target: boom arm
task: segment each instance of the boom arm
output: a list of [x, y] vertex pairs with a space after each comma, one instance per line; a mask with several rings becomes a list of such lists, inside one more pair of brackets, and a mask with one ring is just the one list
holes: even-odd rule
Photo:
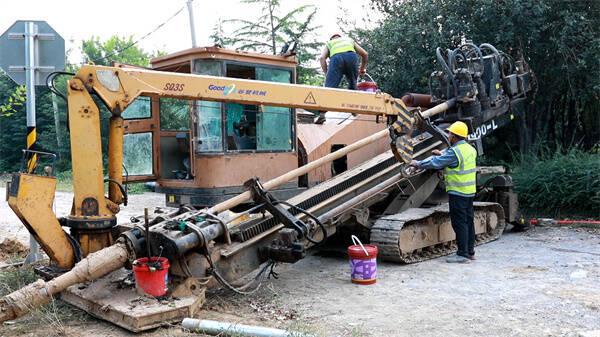
[[[391, 116], [395, 121], [392, 125], [394, 135], [410, 134], [417, 119], [407, 109], [403, 102], [385, 93], [369, 93], [328, 88], [209, 76], [163, 72], [133, 68], [84, 65], [69, 83], [69, 114], [76, 119], [85, 109], [95, 108], [91, 97], [86, 97], [83, 102], [78, 101], [71, 104], [71, 96], [89, 96], [85, 91], [96, 93], [112, 112], [110, 140], [111, 149], [109, 159], [110, 192], [107, 208], [118, 211], [114, 204], [122, 203], [122, 196], [117, 188], [121, 182], [122, 150], [122, 124], [121, 113], [139, 96], [154, 96], [196, 100], [203, 100], [246, 104], [275, 106], [345, 112], [386, 117]], [[97, 183], [76, 186], [75, 193], [81, 196], [76, 205], [83, 201], [83, 195], [99, 195], [102, 183], [102, 171], [95, 168], [79, 170], [78, 166], [95, 165], [101, 162], [99, 136], [95, 134], [99, 127], [86, 123], [98, 123], [83, 114], [83, 122], [78, 125], [72, 125], [71, 132], [82, 133], [80, 137], [86, 137], [86, 143], [82, 144], [77, 140], [79, 136], [72, 134], [73, 145], [74, 179], [81, 181], [93, 181]], [[93, 151], [95, 158], [89, 158], [89, 149], [78, 150], [79, 146], [91, 147], [89, 136], [92, 129], [96, 151]], [[396, 151], [405, 163], [411, 159], [408, 147], [404, 146]], [[76, 178], [80, 174], [86, 175], [81, 179]], [[75, 162], [86, 162], [80, 165]]]

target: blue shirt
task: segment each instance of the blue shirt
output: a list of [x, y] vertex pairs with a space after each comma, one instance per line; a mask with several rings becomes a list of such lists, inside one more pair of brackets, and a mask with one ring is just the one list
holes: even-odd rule
[[[459, 161], [452, 146], [444, 150], [440, 156], [432, 156], [426, 159], [417, 162], [418, 168], [423, 169], [430, 169], [439, 170], [443, 169], [447, 167], [455, 168], [459, 165]], [[455, 191], [450, 191], [449, 194], [452, 194], [467, 197], [473, 197], [475, 194], [466, 194]], [[454, 145], [453, 146], [460, 144], [465, 143], [465, 140], [461, 140]]]

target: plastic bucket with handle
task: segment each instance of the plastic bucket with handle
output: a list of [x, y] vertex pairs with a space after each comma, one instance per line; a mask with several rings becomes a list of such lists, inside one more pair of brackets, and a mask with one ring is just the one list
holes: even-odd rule
[[369, 92], [376, 92], [378, 89], [376, 82], [369, 75], [365, 73], [364, 75], [361, 75], [362, 79], [357, 83], [357, 89], [362, 91]]
[[377, 260], [378, 248], [374, 245], [363, 245], [356, 236], [352, 235], [351, 237], [354, 244], [348, 247], [349, 260], [351, 271], [351, 281], [354, 283], [366, 285], [376, 283], [377, 273]]
[[134, 277], [135, 277], [136, 288], [146, 294], [154, 296], [161, 296], [165, 295], [168, 289], [168, 271], [170, 266], [167, 258], [163, 257], [152, 257], [149, 262], [149, 258], [145, 257], [134, 261], [133, 266]]

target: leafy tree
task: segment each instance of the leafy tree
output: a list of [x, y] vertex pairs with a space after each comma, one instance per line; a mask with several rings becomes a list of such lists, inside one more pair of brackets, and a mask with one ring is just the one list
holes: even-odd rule
[[92, 62], [98, 65], [111, 65], [112, 62], [115, 62], [146, 67], [150, 65], [150, 59], [157, 56], [165, 54], [156, 50], [154, 53], [147, 52], [137, 46], [132, 36], [126, 37], [120, 37], [115, 35], [104, 41], [102, 41], [97, 37], [92, 36], [90, 39], [82, 41], [82, 51], [86, 62]]
[[[286, 13], [281, 13], [280, 8], [281, 4], [280, 0], [241, 0], [242, 3], [260, 6], [261, 14], [257, 19], [230, 19], [218, 22], [213, 31], [212, 38], [214, 43], [226, 47], [233, 47], [243, 50], [255, 51], [277, 55], [284, 49], [292, 47], [294, 41], [298, 43], [296, 53], [299, 65], [297, 70], [299, 83], [315, 84], [321, 80], [315, 67], [310, 64], [314, 62], [322, 44], [316, 40], [314, 32], [321, 27], [314, 24], [314, 20], [317, 10], [316, 6], [306, 5], [298, 7]], [[235, 27], [232, 33], [228, 34], [226, 28], [230, 28]]]
[[21, 107], [25, 104], [26, 100], [26, 86], [17, 86], [14, 90], [12, 94], [9, 95], [5, 103], [0, 106], [0, 116], [8, 117], [17, 112], [17, 108]]
[[[12, 172], [18, 170], [22, 155], [21, 150], [26, 148], [26, 131], [27, 133], [26, 121], [25, 90], [12, 81], [6, 74], [0, 74], [0, 102], [7, 102], [14, 97], [15, 93], [23, 91], [23, 96], [17, 99], [19, 104], [11, 103], [11, 113], [0, 116], [0, 172]], [[36, 89], [36, 108], [37, 114], [36, 119], [38, 140], [37, 138], [37, 149], [46, 150], [52, 152], [56, 149], [56, 141], [52, 110], [52, 103], [49, 92], [46, 88], [37, 86]]]
[[428, 92], [428, 75], [436, 68], [435, 47], [453, 48], [465, 37], [477, 43], [490, 43], [507, 52], [522, 51], [536, 75], [539, 88], [531, 104], [527, 107], [525, 117], [516, 122], [521, 124], [509, 130], [503, 130], [505, 140], [519, 139], [519, 144], [511, 144], [523, 151], [538, 149], [539, 145], [566, 149], [579, 145], [587, 149], [591, 148], [600, 141], [600, 65], [598, 59], [600, 52], [600, 19], [596, 14], [600, 9], [600, 2], [591, 0], [572, 1], [540, 0], [372, 0], [372, 4], [386, 15], [378, 28], [370, 30], [356, 30], [352, 33], [370, 53], [369, 72], [374, 75], [384, 90], [398, 96], [406, 92]]
[[[26, 148], [26, 122], [25, 93], [7, 76], [0, 73], [0, 128], [0, 172], [10, 172], [18, 170], [21, 157], [21, 149]], [[53, 104], [52, 95], [46, 87], [38, 86], [36, 90], [36, 119], [38, 139], [37, 143], [38, 149], [64, 154], [58, 166], [58, 170], [66, 170], [70, 169], [69, 143], [67, 129], [67, 107], [65, 102], [60, 99], [56, 101], [56, 115]], [[105, 41], [101, 41], [96, 36], [82, 42], [82, 51], [87, 61], [92, 61], [99, 65], [108, 65], [113, 61], [142, 66], [148, 66], [152, 57], [164, 54], [158, 51], [151, 53], [145, 51], [134, 44], [132, 38], [122, 38], [114, 36]], [[103, 104], [98, 104], [101, 110], [101, 123], [104, 152], [106, 158], [108, 127], [110, 115]], [[61, 76], [56, 79], [56, 87], [61, 92], [66, 92], [66, 81], [69, 76]], [[68, 65], [68, 71], [77, 72], [77, 65]], [[57, 138], [57, 124], [59, 133], [60, 138]], [[57, 145], [61, 143], [62, 149]]]

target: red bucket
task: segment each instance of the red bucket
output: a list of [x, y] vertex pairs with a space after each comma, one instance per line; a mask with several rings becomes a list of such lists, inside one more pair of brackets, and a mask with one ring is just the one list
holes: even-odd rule
[[357, 88], [362, 91], [369, 92], [376, 92], [378, 89], [376, 82], [367, 74], [365, 73], [362, 80], [357, 83]]
[[352, 240], [354, 244], [348, 247], [348, 252], [351, 271], [351, 280], [353, 283], [367, 285], [376, 283], [377, 273], [377, 260], [378, 248], [374, 245], [363, 245], [356, 236], [352, 235]]
[[133, 270], [136, 283], [136, 288], [147, 294], [154, 296], [161, 296], [165, 295], [168, 289], [168, 271], [170, 266], [167, 258], [163, 257], [152, 257], [150, 261], [150, 266], [147, 264], [149, 259], [146, 257], [135, 260], [133, 264]]

